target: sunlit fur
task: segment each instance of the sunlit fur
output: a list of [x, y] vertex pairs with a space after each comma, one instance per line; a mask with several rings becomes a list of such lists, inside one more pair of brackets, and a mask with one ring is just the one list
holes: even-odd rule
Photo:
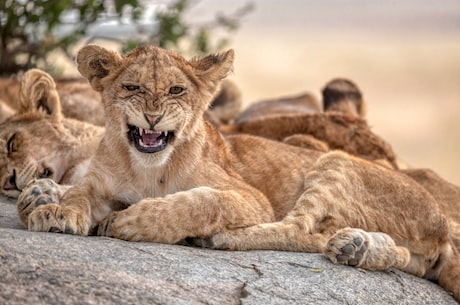
[[[104, 125], [104, 114], [100, 95], [91, 88], [84, 78], [60, 78], [53, 80], [50, 76], [50, 80], [56, 83], [55, 88], [62, 106], [62, 114], [66, 117], [76, 119], [100, 126]], [[25, 89], [20, 89], [25, 80], [30, 83], [34, 78], [30, 79], [31, 75], [36, 72], [40, 73], [40, 69], [29, 69], [29, 75], [22, 76], [20, 80], [13, 78], [0, 78], [0, 123], [19, 111], [21, 106], [21, 102], [19, 97]]]
[[[460, 258], [449, 231], [455, 229], [441, 212], [435, 198], [421, 186], [405, 174], [341, 152], [320, 153], [249, 135], [223, 136], [203, 119], [203, 115], [220, 81], [231, 71], [234, 53], [230, 51], [188, 61], [173, 52], [153, 47], [142, 47], [124, 56], [91, 44], [83, 48], [77, 56], [78, 69], [102, 95], [106, 116], [106, 133], [93, 158], [86, 177], [65, 193], [60, 203], [51, 203], [37, 207], [28, 217], [28, 228], [33, 231], [50, 231], [86, 235], [94, 228], [98, 234], [133, 241], [176, 243], [188, 238], [191, 242], [219, 249], [243, 250], [268, 249], [324, 253], [333, 262], [374, 270], [394, 268], [437, 281], [460, 301]], [[134, 124], [149, 127], [144, 114], [164, 116], [153, 130], [173, 131], [176, 135], [166, 149], [153, 154], [138, 152], [127, 137], [127, 124]], [[169, 93], [172, 86], [184, 86], [185, 94], [176, 95]]]
[[[19, 112], [10, 117], [0, 125], [0, 193], [10, 197], [17, 197], [19, 193], [29, 181], [35, 178], [46, 177], [51, 178], [62, 184], [72, 184], [85, 173], [87, 165], [84, 161], [90, 157], [95, 150], [103, 134], [103, 128], [71, 119], [67, 119], [62, 116], [59, 96], [56, 91], [54, 81], [49, 75], [42, 71], [34, 69], [24, 74], [20, 94], [20, 107]], [[17, 189], [4, 189], [5, 183], [14, 175]]]

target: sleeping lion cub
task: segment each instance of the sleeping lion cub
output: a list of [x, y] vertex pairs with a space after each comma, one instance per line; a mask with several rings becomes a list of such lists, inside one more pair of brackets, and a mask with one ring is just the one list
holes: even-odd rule
[[60, 203], [52, 203], [39, 206], [28, 217], [29, 230], [87, 235], [94, 229], [99, 234], [131, 241], [175, 243], [185, 240], [219, 249], [243, 250], [252, 249], [270, 249], [312, 252], [322, 252], [336, 263], [376, 270], [395, 268], [438, 282], [460, 301], [460, 259], [449, 233], [450, 227], [433, 197], [413, 180], [398, 172], [340, 152], [321, 153], [249, 135], [236, 135], [225, 138], [202, 118], [220, 81], [232, 70], [233, 51], [188, 61], [175, 53], [154, 47], [141, 47], [124, 56], [94, 45], [82, 48], [77, 57], [78, 69], [96, 90], [101, 92], [106, 114], [106, 132], [85, 177], [65, 193]]

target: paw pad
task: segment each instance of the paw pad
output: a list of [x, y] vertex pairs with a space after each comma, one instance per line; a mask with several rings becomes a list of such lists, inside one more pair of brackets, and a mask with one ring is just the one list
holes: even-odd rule
[[35, 206], [38, 206], [50, 203], [51, 202], [53, 202], [53, 199], [51, 197], [45, 196], [47, 197], [39, 197], [36, 201]]
[[39, 187], [34, 187], [31, 192], [32, 195], [37, 196], [42, 194], [42, 193]]
[[329, 241], [326, 248], [325, 254], [334, 262], [339, 264], [351, 266], [355, 266], [359, 265], [362, 261], [368, 248], [364, 240], [361, 236], [355, 236], [358, 234], [352, 234], [352, 232], [346, 232], [350, 234], [337, 234], [332, 237]]
[[[58, 190], [59, 192], [58, 186], [55, 182], [49, 179], [34, 179], [27, 184], [20, 194], [17, 201], [17, 209], [22, 222], [25, 224], [27, 224], [29, 214], [38, 207], [44, 205], [51, 203], [59, 203]], [[45, 215], [46, 218], [49, 219], [49, 215]]]

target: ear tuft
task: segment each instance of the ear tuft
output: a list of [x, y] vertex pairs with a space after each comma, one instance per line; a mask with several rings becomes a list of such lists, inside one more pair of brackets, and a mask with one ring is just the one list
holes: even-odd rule
[[43, 111], [49, 115], [57, 117], [61, 117], [61, 105], [59, 96], [53, 78], [47, 73], [38, 69], [29, 69], [23, 76], [21, 80], [19, 95], [20, 102], [19, 113], [34, 111]]
[[78, 70], [84, 77], [88, 79], [93, 88], [97, 91], [102, 91], [103, 87], [101, 80], [107, 76], [122, 60], [121, 56], [117, 53], [106, 49], [97, 45], [89, 45], [84, 47], [78, 52], [76, 60]]
[[190, 62], [197, 72], [197, 75], [206, 77], [213, 82], [217, 82], [223, 79], [228, 76], [233, 69], [234, 51], [231, 49], [225, 52], [211, 55], [202, 58], [196, 59], [192, 59]]

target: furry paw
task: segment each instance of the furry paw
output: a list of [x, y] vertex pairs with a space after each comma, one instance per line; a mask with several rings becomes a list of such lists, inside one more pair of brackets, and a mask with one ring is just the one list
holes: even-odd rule
[[363, 262], [367, 253], [368, 247], [368, 241], [366, 232], [359, 229], [346, 228], [338, 231], [330, 238], [326, 246], [324, 253], [331, 261], [337, 264], [340, 264], [352, 266], [360, 266]]
[[128, 241], [156, 241], [153, 232], [157, 232], [159, 230], [155, 228], [155, 223], [152, 222], [152, 226], [148, 228], [153, 230], [152, 231], [143, 229], [139, 226], [139, 222], [135, 220], [138, 217], [134, 215], [130, 215], [125, 211], [112, 212], [107, 216], [98, 224], [97, 229], [97, 236], [103, 236], [110, 237], [120, 239]]
[[38, 207], [50, 203], [59, 203], [59, 200], [62, 195], [61, 189], [62, 187], [50, 179], [34, 179], [29, 182], [24, 188], [20, 194], [17, 200], [17, 210], [20, 218], [23, 224], [27, 226], [29, 214]]
[[63, 206], [53, 203], [38, 206], [35, 210], [33, 210], [28, 219], [28, 230], [33, 231], [52, 232], [83, 235], [88, 235], [89, 230], [90, 220], [87, 214], [77, 208], [67, 206]]
[[158, 224], [162, 223], [156, 221], [156, 217], [152, 216], [149, 226], [142, 226], [140, 218], [137, 213], [137, 211], [129, 210], [124, 210], [116, 212], [112, 212], [99, 223], [97, 227], [97, 235], [115, 238], [128, 241], [162, 242], [163, 243], [176, 243], [173, 241], [165, 239], [165, 232], [161, 233], [162, 227]]

